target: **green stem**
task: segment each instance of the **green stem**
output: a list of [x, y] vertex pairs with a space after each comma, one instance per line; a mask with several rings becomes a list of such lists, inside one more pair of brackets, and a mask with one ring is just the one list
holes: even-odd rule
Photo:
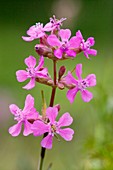
[[[54, 86], [52, 87], [52, 91], [51, 95], [50, 102], [49, 106], [52, 107], [53, 107], [55, 98], [56, 88], [56, 62], [57, 61], [53, 60], [53, 65], [54, 79]], [[44, 158], [45, 156], [46, 148], [42, 147], [41, 148], [41, 152], [38, 166], [38, 170], [42, 170]], [[48, 133], [45, 133], [43, 137], [43, 138], [47, 136]]]

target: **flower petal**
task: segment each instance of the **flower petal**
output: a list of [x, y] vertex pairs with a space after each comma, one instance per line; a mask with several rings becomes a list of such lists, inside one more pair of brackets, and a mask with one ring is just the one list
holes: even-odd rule
[[12, 104], [9, 106], [10, 112], [14, 115], [16, 115], [18, 111], [19, 110], [20, 110], [18, 106], [14, 104]]
[[93, 98], [93, 94], [87, 90], [82, 90], [84, 91], [81, 91], [82, 98], [84, 102], [88, 102]]
[[88, 41], [90, 44], [90, 46], [93, 46], [95, 43], [95, 41], [93, 37], [89, 37], [86, 42]]
[[35, 108], [31, 108], [30, 111], [31, 112], [28, 112], [27, 116], [26, 114], [26, 119], [29, 120], [35, 120], [39, 118], [39, 112], [37, 112]]
[[34, 99], [29, 93], [26, 97], [25, 104], [23, 111], [24, 112], [30, 112], [30, 111], [34, 106]]
[[81, 38], [82, 41], [83, 39], [83, 38], [82, 34], [80, 30], [79, 29], [76, 33], [76, 36], [80, 38]]
[[56, 46], [60, 47], [61, 46], [61, 42], [59, 40], [56, 35], [49, 35], [47, 39], [47, 43], [48, 41], [49, 45], [54, 46]]
[[48, 31], [46, 32], [51, 31], [53, 30], [52, 23], [50, 22], [48, 23], [44, 26], [44, 31]]
[[89, 59], [88, 52], [86, 51], [88, 50], [84, 51], [84, 54], [87, 59]]
[[72, 57], [76, 57], [76, 52], [73, 50], [69, 50], [69, 48], [66, 52], [67, 55]]
[[56, 118], [58, 114], [58, 109], [55, 107], [48, 107], [46, 110], [46, 114], [50, 121], [50, 123], [54, 124]]
[[71, 38], [69, 42], [69, 43], [70, 46], [68, 47], [73, 48], [79, 48], [80, 47], [81, 39], [80, 37], [75, 36]]
[[67, 42], [71, 35], [71, 31], [68, 29], [61, 29], [59, 32], [59, 34], [63, 42], [67, 41], [65, 42]]
[[41, 142], [41, 146], [48, 149], [52, 149], [52, 143], [53, 139], [52, 135], [47, 135]]
[[76, 95], [78, 91], [78, 88], [75, 87], [75, 88], [68, 90], [67, 95], [67, 97], [71, 104], [72, 103], [73, 103]]
[[43, 67], [44, 63], [44, 57], [42, 55], [39, 60], [39, 64], [38, 65], [35, 69], [37, 71]]
[[88, 82], [89, 87], [97, 85], [96, 84], [96, 75], [94, 74], [89, 74], [86, 78], [87, 83]]
[[39, 136], [49, 131], [49, 126], [41, 121], [37, 120], [35, 121], [33, 122], [35, 123], [33, 123], [31, 128], [33, 132], [34, 137], [35, 136]]
[[31, 78], [30, 82], [25, 86], [22, 88], [29, 90], [35, 87], [35, 78]]
[[54, 50], [54, 55], [59, 59], [63, 58], [62, 57], [63, 52], [62, 51], [59, 47], [58, 49]]
[[14, 135], [14, 137], [19, 135], [21, 131], [22, 126], [22, 122], [18, 122], [18, 123], [9, 128], [9, 132], [13, 137]]
[[28, 41], [29, 42], [34, 40], [34, 37], [28, 37], [22, 36], [22, 38], [24, 41]]
[[36, 58], [32, 56], [30, 56], [24, 60], [25, 64], [29, 67], [27, 68], [34, 68], [36, 64]]
[[44, 68], [40, 71], [38, 71], [34, 74], [37, 74], [35, 75], [37, 79], [37, 77], [40, 78], [47, 78], [48, 76], [48, 69], [46, 68]]
[[76, 75], [80, 81], [82, 79], [81, 74], [82, 76], [82, 64], [77, 64], [76, 66], [75, 73], [76, 71]]
[[18, 70], [16, 73], [17, 80], [20, 82], [22, 82], [26, 80], [28, 78], [27, 73], [25, 70]]
[[97, 50], [93, 49], [89, 49], [88, 51], [87, 49], [87, 53], [90, 55], [96, 56], [97, 54]]
[[30, 27], [27, 31], [27, 35], [31, 36], [32, 38], [34, 36], [35, 38], [37, 29], [36, 25], [34, 25]]
[[66, 128], [64, 129], [60, 129], [59, 131], [59, 135], [67, 141], [71, 141], [73, 137], [74, 132], [75, 131], [70, 128]]
[[66, 77], [65, 78], [66, 83], [69, 84], [74, 84], [75, 86], [79, 83], [78, 82], [72, 75], [70, 71], [69, 71]]
[[60, 118], [58, 122], [58, 127], [67, 126], [71, 125], [73, 121], [73, 119], [68, 112], [67, 112], [63, 114]]
[[24, 123], [24, 128], [23, 135], [26, 136], [27, 136], [32, 133], [31, 127], [32, 125], [33, 124], [29, 123], [26, 119]]

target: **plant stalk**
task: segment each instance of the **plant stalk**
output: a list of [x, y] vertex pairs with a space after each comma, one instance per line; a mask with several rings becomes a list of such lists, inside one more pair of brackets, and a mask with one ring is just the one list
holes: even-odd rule
[[[57, 79], [56, 72], [56, 60], [53, 60], [53, 68], [54, 82], [54, 86], [52, 87], [52, 91], [51, 95], [50, 102], [49, 106], [52, 107], [53, 107], [55, 98], [56, 88], [56, 77]], [[44, 159], [46, 150], [46, 148], [42, 147], [41, 148], [40, 159], [39, 160], [38, 169], [36, 170], [42, 170], [43, 166]], [[47, 136], [48, 133], [45, 133], [43, 137], [43, 138]]]

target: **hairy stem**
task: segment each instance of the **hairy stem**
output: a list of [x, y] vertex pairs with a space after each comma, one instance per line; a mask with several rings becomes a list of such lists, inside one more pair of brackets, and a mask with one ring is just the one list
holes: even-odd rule
[[[52, 91], [51, 95], [50, 102], [49, 106], [52, 107], [54, 103], [55, 98], [56, 86], [56, 77], [57, 79], [56, 74], [56, 62], [57, 61], [53, 60], [53, 66], [54, 80], [54, 86], [52, 87]], [[38, 166], [38, 170], [42, 170], [44, 158], [45, 156], [46, 148], [42, 147], [41, 148], [40, 158]], [[47, 136], [48, 133], [45, 133], [43, 137], [43, 138]]]

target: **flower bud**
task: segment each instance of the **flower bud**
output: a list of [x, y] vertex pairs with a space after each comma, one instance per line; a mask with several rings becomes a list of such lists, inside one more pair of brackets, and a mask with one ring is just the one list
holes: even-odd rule
[[60, 83], [57, 84], [59, 85], [57, 85], [60, 90], [63, 90], [65, 88], [64, 84]]
[[57, 104], [53, 107], [55, 107], [59, 110], [57, 111], [60, 111], [60, 104]]
[[46, 46], [41, 44], [37, 44], [36, 46], [35, 44], [35, 50], [39, 55], [43, 55], [44, 57], [48, 57], [48, 55], [52, 53], [52, 49]]
[[49, 79], [47, 82], [47, 84], [53, 86], [54, 83], [52, 79]]
[[58, 80], [62, 79], [61, 78], [64, 74], [66, 70], [65, 66], [61, 66], [59, 70], [58, 77], [59, 75]]

